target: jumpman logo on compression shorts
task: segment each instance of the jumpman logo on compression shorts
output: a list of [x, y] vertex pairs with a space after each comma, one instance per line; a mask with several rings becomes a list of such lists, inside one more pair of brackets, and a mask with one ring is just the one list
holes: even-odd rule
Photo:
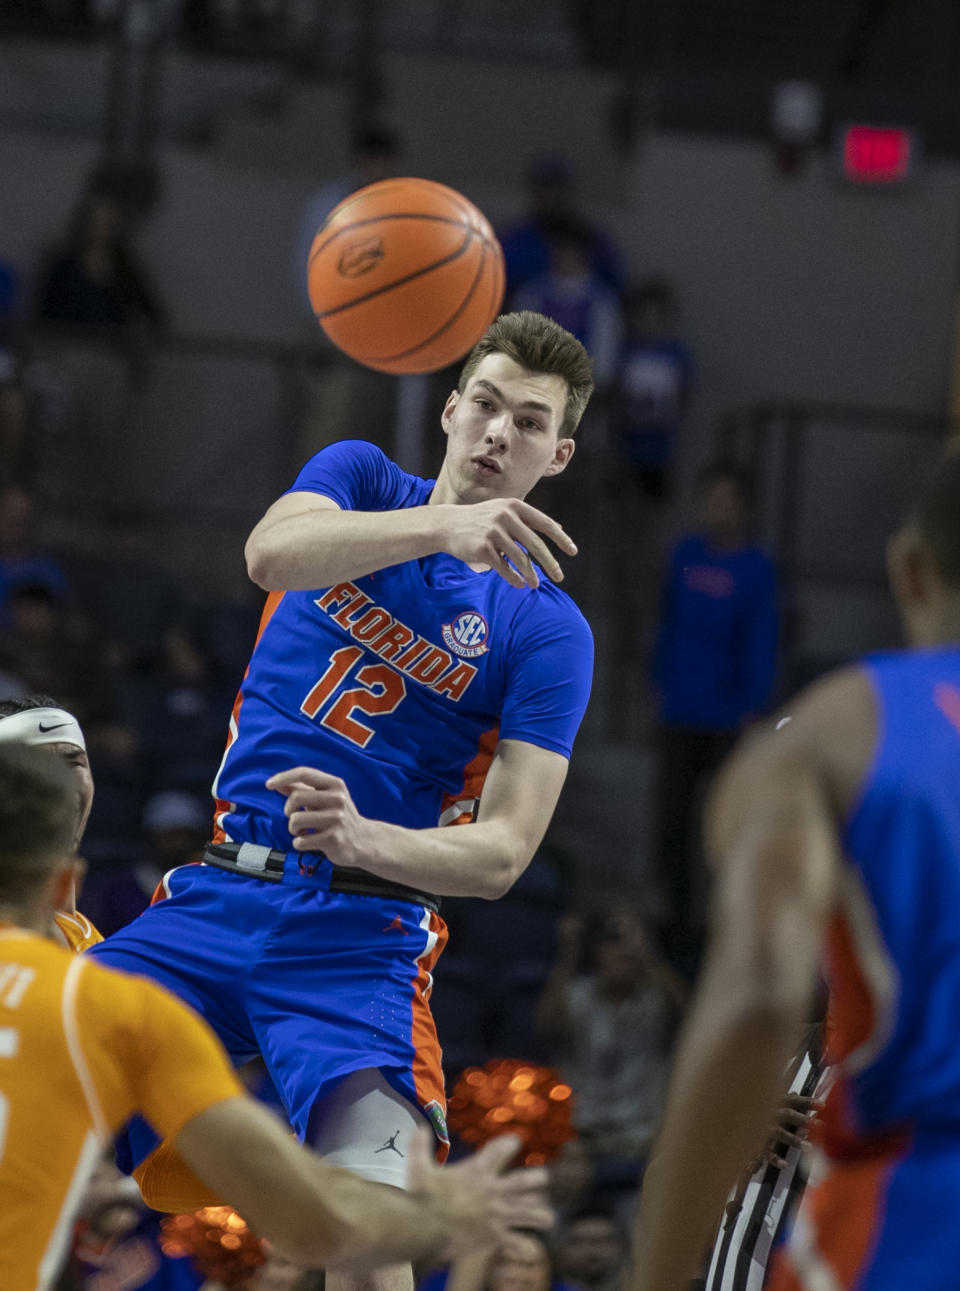
[[375, 1150], [374, 1155], [387, 1150], [391, 1150], [403, 1157], [404, 1155], [396, 1145], [396, 1141], [400, 1133], [399, 1128], [387, 1141], [383, 1146]]

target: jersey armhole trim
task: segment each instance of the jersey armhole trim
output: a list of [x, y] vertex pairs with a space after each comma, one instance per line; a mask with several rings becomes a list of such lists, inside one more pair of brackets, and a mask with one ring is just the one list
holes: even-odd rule
[[62, 1019], [67, 1049], [90, 1113], [94, 1129], [103, 1146], [108, 1146], [113, 1138], [82, 1046], [77, 1015], [77, 998], [81, 973], [88, 967], [80, 954], [72, 961], [65, 977], [62, 996]]

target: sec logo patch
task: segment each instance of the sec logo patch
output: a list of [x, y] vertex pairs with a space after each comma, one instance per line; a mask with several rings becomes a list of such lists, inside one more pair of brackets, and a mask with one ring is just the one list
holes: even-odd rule
[[473, 610], [463, 610], [449, 623], [442, 626], [443, 641], [451, 651], [463, 658], [474, 658], [487, 651], [489, 629], [486, 621], [481, 614]]

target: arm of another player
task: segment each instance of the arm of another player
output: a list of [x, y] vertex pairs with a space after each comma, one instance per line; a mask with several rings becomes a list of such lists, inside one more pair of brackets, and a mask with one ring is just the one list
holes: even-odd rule
[[246, 540], [245, 555], [250, 579], [265, 590], [303, 590], [331, 586], [393, 565], [443, 551], [471, 564], [488, 565], [513, 586], [537, 586], [540, 581], [527, 553], [556, 581], [562, 580], [562, 569], [541, 534], [566, 554], [574, 555], [578, 549], [557, 522], [529, 504], [513, 497], [461, 505], [441, 504], [382, 511], [343, 511], [333, 499], [306, 490], [287, 493], [272, 504]]
[[683, 1291], [694, 1275], [729, 1190], [745, 1164], [761, 1148], [783, 1092], [784, 1072], [808, 1017], [826, 923], [834, 904], [840, 861], [835, 831], [835, 811], [816, 750], [817, 742], [839, 738], [836, 718], [845, 710], [841, 697], [835, 696], [837, 710], [825, 729], [821, 701], [799, 704], [784, 732], [769, 730], [741, 746], [722, 770], [708, 811], [707, 847], [718, 868], [707, 958], [674, 1068], [663, 1126], [645, 1179], [637, 1225], [636, 1262], [630, 1291]]
[[553, 1216], [546, 1198], [546, 1173], [541, 1170], [503, 1171], [516, 1152], [519, 1141], [509, 1136], [494, 1141], [466, 1161], [442, 1170], [430, 1160], [431, 1131], [426, 1126], [411, 1155], [411, 1192], [370, 1182], [326, 1163], [297, 1143], [269, 1111], [246, 1097], [223, 1100], [191, 1119], [176, 1138], [176, 1147], [191, 1168], [237, 1209], [257, 1233], [269, 1239], [287, 1258], [307, 1266], [366, 1266], [420, 1259], [449, 1260], [510, 1241], [513, 1228], [548, 1228]]
[[414, 830], [360, 816], [343, 780], [313, 768], [299, 767], [273, 775], [266, 786], [287, 796], [285, 808], [295, 850], [322, 852], [336, 865], [358, 867], [384, 878], [441, 895], [496, 898], [506, 893], [527, 866], [545, 834], [566, 776], [569, 761], [563, 755], [520, 740], [500, 740], [484, 784], [477, 819], [470, 824]]
[[[424, 1141], [416, 1145], [411, 1156], [411, 1193], [372, 1183], [326, 1163], [297, 1143], [276, 1117], [244, 1093], [217, 1038], [201, 1018], [156, 983], [99, 967], [82, 957], [75, 961], [82, 976], [78, 1022], [88, 1037], [90, 1059], [105, 1132], [138, 1110], [208, 1188], [238, 1210], [256, 1231], [296, 1262], [311, 1266], [344, 1263], [381, 1264], [428, 1257], [443, 1259], [511, 1238], [514, 1227], [548, 1228], [552, 1217], [545, 1198], [546, 1174], [535, 1169], [502, 1173], [519, 1146], [514, 1138], [502, 1141], [439, 1176]], [[424, 1140], [432, 1142], [431, 1130], [424, 1124]]]

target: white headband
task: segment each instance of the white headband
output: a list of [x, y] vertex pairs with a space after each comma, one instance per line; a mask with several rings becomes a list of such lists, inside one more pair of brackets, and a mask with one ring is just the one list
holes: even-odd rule
[[20, 742], [30, 745], [65, 743], [86, 751], [85, 739], [77, 719], [64, 710], [53, 707], [28, 709], [0, 718], [0, 743]]

